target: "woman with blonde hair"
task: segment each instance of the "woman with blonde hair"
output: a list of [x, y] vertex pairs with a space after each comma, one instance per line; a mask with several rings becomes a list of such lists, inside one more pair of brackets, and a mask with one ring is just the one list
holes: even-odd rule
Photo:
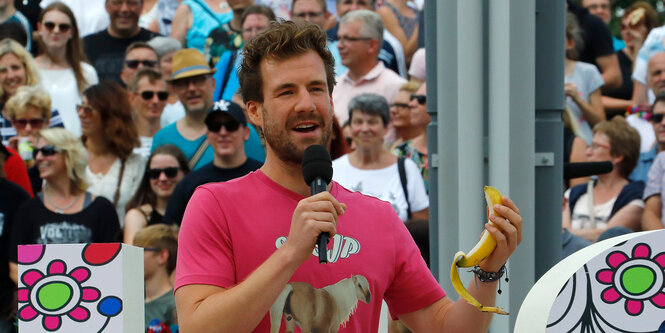
[[99, 84], [91, 86], [84, 91], [82, 104], [78, 106], [78, 114], [81, 121], [82, 140], [88, 152], [88, 166], [86, 170], [87, 175], [91, 182], [90, 192], [96, 195], [103, 196], [112, 202], [123, 226], [126, 205], [137, 189], [143, 174], [145, 159], [137, 154], [133, 153], [133, 149], [140, 146], [138, 134], [127, 92], [116, 83], [105, 81]]
[[17, 276], [16, 253], [17, 245], [29, 244], [94, 243], [115, 241], [120, 231], [117, 214], [111, 203], [103, 197], [93, 195], [87, 191], [88, 183], [85, 173], [86, 163], [86, 154], [85, 149], [76, 136], [64, 129], [45, 129], [40, 132], [40, 136], [33, 152], [40, 176], [44, 181], [43, 192], [38, 196], [25, 202], [16, 213], [11, 235], [10, 275], [15, 282]]
[[80, 124], [76, 111], [76, 106], [81, 100], [81, 93], [87, 87], [98, 82], [97, 74], [93, 66], [88, 63], [83, 51], [78, 27], [74, 14], [68, 6], [61, 2], [54, 2], [42, 10], [39, 16], [37, 28], [38, 36], [39, 54], [35, 59], [44, 87], [52, 97], [53, 108], [59, 110], [66, 128], [76, 135], [80, 135]]
[[[4, 107], [10, 97], [14, 95], [21, 86], [36, 86], [40, 84], [40, 78], [35, 61], [27, 50], [17, 42], [11, 39], [3, 39], [0, 43], [0, 104], [3, 110], [0, 119], [0, 134], [5, 145], [10, 145], [10, 139], [17, 134], [15, 128], [11, 125], [9, 117], [5, 114]], [[52, 110], [49, 123], [50, 127], [62, 127], [63, 123], [57, 110]]]
[[[39, 175], [38, 169], [34, 165], [34, 160], [32, 155], [33, 147], [35, 146], [40, 130], [48, 127], [52, 113], [51, 108], [51, 100], [49, 94], [39, 86], [24, 86], [19, 88], [15, 94], [8, 100], [5, 106], [5, 116], [9, 119], [17, 134], [14, 138], [10, 139], [10, 146], [18, 152], [29, 168], [28, 172], [34, 193], [41, 192], [42, 181]], [[19, 144], [18, 138], [26, 138], [27, 140], [23, 141]]]

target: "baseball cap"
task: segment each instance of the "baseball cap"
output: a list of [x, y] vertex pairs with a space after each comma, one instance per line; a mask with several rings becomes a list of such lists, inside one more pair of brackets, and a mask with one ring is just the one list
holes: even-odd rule
[[239, 105], [231, 101], [224, 100], [220, 100], [215, 102], [213, 106], [209, 111], [207, 115], [205, 120], [206, 124], [211, 120], [213, 115], [220, 113], [226, 113], [245, 127], [247, 124], [246, 118], [242, 109]]

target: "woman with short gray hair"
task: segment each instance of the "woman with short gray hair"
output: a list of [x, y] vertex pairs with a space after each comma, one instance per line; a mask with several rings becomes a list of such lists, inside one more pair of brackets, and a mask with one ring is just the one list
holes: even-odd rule
[[383, 138], [387, 131], [389, 120], [389, 107], [387, 101], [381, 96], [369, 93], [364, 93], [356, 96], [349, 102], [349, 124], [351, 131], [351, 137], [356, 147], [354, 151], [333, 161], [333, 179], [340, 184], [350, 190], [360, 192], [390, 202], [402, 221], [409, 219], [428, 219], [429, 200], [425, 190], [424, 182], [418, 168], [412, 160], [400, 158], [392, 154], [383, 144]]

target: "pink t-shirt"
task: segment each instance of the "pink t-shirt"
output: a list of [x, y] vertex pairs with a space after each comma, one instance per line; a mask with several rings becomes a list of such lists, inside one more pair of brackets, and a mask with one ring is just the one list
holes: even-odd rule
[[[340, 201], [347, 204], [347, 211], [338, 219], [337, 234], [330, 241], [328, 253], [329, 264], [318, 264], [318, 249], [295, 273], [285, 288], [286, 293], [305, 293], [316, 288], [315, 294], [331, 296], [343, 321], [347, 316], [349, 321], [339, 327], [341, 332], [377, 332], [382, 299], [385, 298], [394, 316], [421, 309], [446, 295], [430, 273], [408, 231], [388, 203], [347, 190], [334, 182], [330, 193]], [[179, 236], [179, 246], [175, 289], [190, 284], [206, 284], [229, 288], [241, 282], [281, 246], [288, 235], [292, 214], [297, 204], [304, 197], [277, 184], [259, 170], [241, 178], [222, 183], [208, 184], [198, 188], [187, 206]], [[308, 304], [296, 304], [298, 297], [279, 297], [271, 311], [282, 311], [285, 307], [294, 311]], [[268, 312], [254, 332], [270, 332], [270, 314]], [[282, 318], [281, 327], [283, 332], [286, 325]]]

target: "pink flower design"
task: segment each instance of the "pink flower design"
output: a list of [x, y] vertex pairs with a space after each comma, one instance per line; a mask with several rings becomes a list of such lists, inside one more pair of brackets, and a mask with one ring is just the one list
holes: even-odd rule
[[19, 319], [25, 321], [31, 321], [41, 314], [43, 327], [48, 331], [54, 331], [59, 329], [62, 323], [62, 316], [66, 315], [73, 320], [79, 322], [86, 321], [90, 316], [90, 311], [85, 307], [80, 305], [81, 302], [93, 302], [99, 299], [101, 294], [97, 288], [91, 287], [84, 287], [80, 285], [90, 278], [90, 270], [84, 267], [76, 267], [68, 273], [65, 262], [61, 260], [53, 260], [47, 265], [47, 275], [36, 269], [29, 269], [21, 275], [21, 284], [27, 286], [18, 288], [18, 303], [28, 303], [20, 307], [18, 313]]
[[609, 268], [599, 270], [596, 274], [596, 281], [609, 286], [601, 292], [601, 298], [605, 303], [612, 304], [617, 303], [620, 299], [625, 299], [624, 306], [626, 313], [633, 316], [637, 316], [643, 312], [647, 300], [657, 308], [665, 308], [665, 293], [658, 287], [663, 285], [665, 274], [665, 251], [651, 257], [651, 248], [646, 243], [639, 243], [632, 248], [632, 257], [621, 251], [613, 251], [605, 258]]

